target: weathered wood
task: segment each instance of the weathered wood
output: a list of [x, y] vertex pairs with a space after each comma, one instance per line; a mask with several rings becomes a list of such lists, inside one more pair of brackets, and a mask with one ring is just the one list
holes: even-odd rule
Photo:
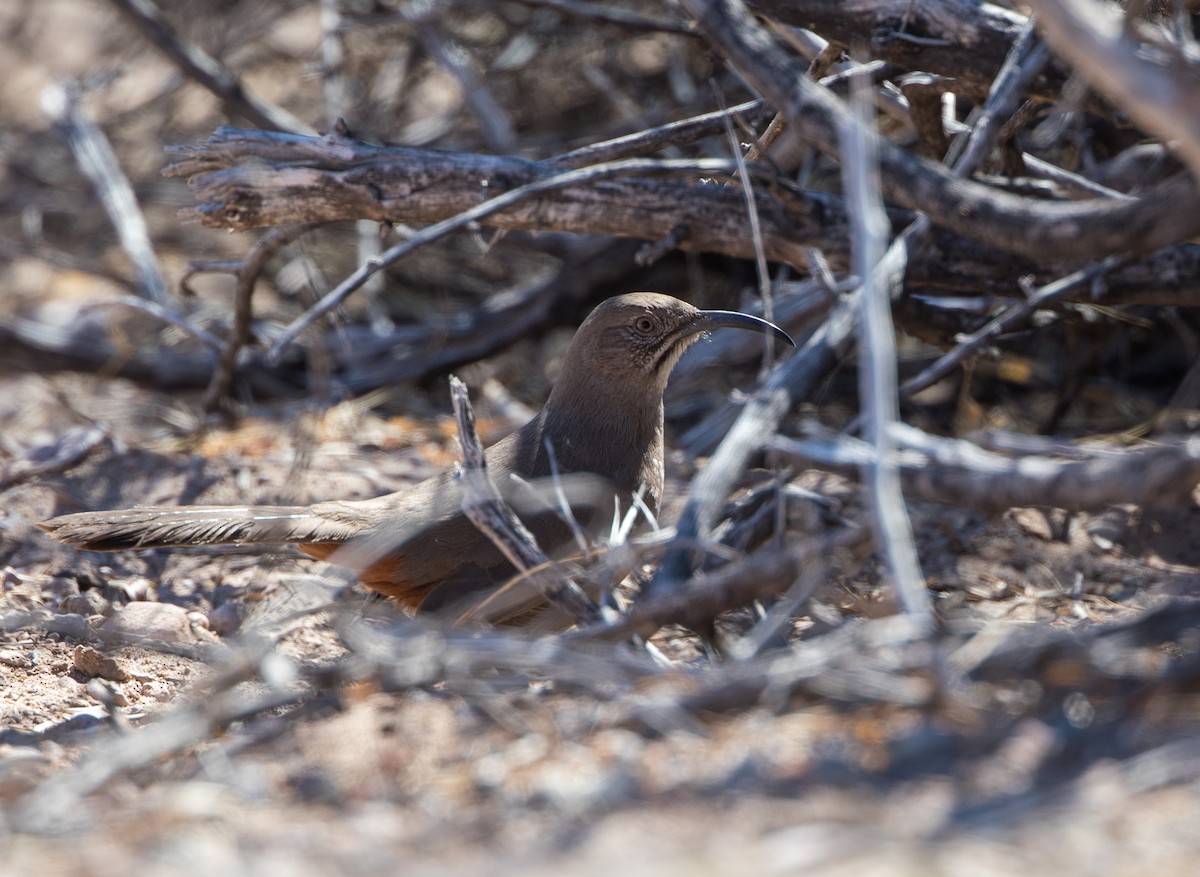
[[[440, 221], [485, 202], [490, 195], [554, 174], [554, 164], [476, 154], [377, 146], [339, 138], [311, 138], [223, 128], [202, 146], [173, 149], [185, 157], [166, 168], [167, 175], [186, 176], [200, 204], [189, 213], [209, 225], [240, 230], [303, 221], [344, 221], [364, 218], [405, 223]], [[616, 235], [659, 241], [684, 228], [679, 247], [753, 259], [752, 239], [741, 193], [731, 184], [636, 178], [555, 192], [488, 218], [488, 222], [502, 228]], [[906, 281], [910, 288], [940, 289], [957, 294], [1014, 293], [1013, 277], [1028, 276], [1045, 283], [1058, 275], [1054, 266], [1078, 264], [1063, 251], [1035, 261], [946, 229], [934, 229], [919, 255], [911, 261]], [[841, 197], [774, 184], [755, 193], [767, 258], [806, 266], [805, 248], [818, 247], [836, 270], [848, 268], [848, 215]], [[1106, 302], [1192, 306], [1200, 299], [1200, 246], [1183, 242], [1120, 268], [1107, 276]], [[1034, 226], [1041, 229], [1060, 205], [1039, 200], [1032, 209], [1046, 212]], [[1108, 209], [1100, 198], [1084, 203], [1097, 221]], [[889, 214], [897, 227], [911, 222], [912, 213], [895, 209]]]
[[[1200, 188], [1186, 175], [1174, 178], [1131, 202], [1100, 198], [1085, 202], [1053, 203], [1009, 194], [969, 180], [958, 179], [946, 168], [915, 155], [886, 140], [880, 145], [881, 185], [885, 197], [899, 206], [924, 212], [936, 225], [997, 248], [1035, 259], [1054, 261], [1096, 258], [1114, 254], [1147, 252], [1200, 235]], [[805, 66], [782, 49], [736, 0], [680, 0], [695, 17], [712, 45], [774, 106], [785, 114], [798, 136], [830, 156], [838, 156], [836, 129], [848, 111], [838, 99], [805, 77]]]

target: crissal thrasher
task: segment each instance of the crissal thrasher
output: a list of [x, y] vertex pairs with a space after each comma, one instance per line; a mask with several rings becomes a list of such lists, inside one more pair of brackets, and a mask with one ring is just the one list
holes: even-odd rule
[[[736, 312], [700, 310], [676, 298], [656, 293], [633, 293], [612, 298], [599, 305], [580, 326], [568, 349], [559, 376], [544, 407], [528, 424], [486, 450], [490, 477], [515, 506], [547, 555], [571, 542], [572, 532], [544, 499], [531, 516], [529, 481], [551, 477], [554, 465], [565, 478], [606, 485], [604, 490], [573, 491], [582, 506], [575, 514], [584, 522], [612, 515], [614, 494], [625, 509], [639, 490], [649, 507], [656, 511], [664, 483], [663, 394], [670, 372], [682, 353], [701, 333], [720, 327], [739, 327], [769, 333], [793, 344], [784, 331], [765, 320]], [[154, 507], [77, 513], [56, 517], [39, 525], [57, 539], [88, 549], [103, 551], [212, 544], [294, 544], [309, 555], [356, 569], [364, 585], [415, 611], [440, 585], [454, 591], [499, 585], [513, 572], [498, 549], [461, 513], [462, 489], [453, 472], [447, 472], [388, 495], [360, 501], [332, 501], [297, 507], [247, 506]]]

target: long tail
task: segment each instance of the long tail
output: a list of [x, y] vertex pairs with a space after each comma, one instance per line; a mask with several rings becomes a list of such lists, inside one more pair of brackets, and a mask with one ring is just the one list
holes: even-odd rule
[[342, 543], [355, 534], [342, 522], [315, 514], [313, 507], [250, 507], [195, 506], [191, 507], [152, 507], [78, 513], [59, 516], [38, 525], [56, 539], [88, 549], [102, 551], [188, 545], [265, 543]]

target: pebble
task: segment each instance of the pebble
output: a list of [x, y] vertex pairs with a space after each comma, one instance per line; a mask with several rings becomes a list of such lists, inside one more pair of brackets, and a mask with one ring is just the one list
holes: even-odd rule
[[111, 656], [105, 655], [93, 648], [81, 645], [76, 647], [74, 654], [74, 666], [76, 671], [88, 678], [93, 678], [97, 677], [117, 682], [127, 681], [131, 676], [121, 662]]
[[115, 603], [129, 603], [145, 601], [150, 592], [151, 583], [146, 578], [134, 578], [123, 580], [112, 580], [108, 582], [104, 590], [104, 596], [109, 600]]
[[241, 625], [245, 615], [245, 604], [239, 601], [228, 601], [218, 606], [208, 614], [208, 626], [210, 630], [220, 636], [225, 637], [237, 632]]
[[90, 635], [87, 619], [82, 614], [62, 612], [53, 616], [44, 624], [48, 632], [48, 638], [54, 640], [60, 640], [64, 638], [77, 639], [83, 639]]
[[19, 651], [18, 650], [0, 650], [0, 665], [15, 668], [24, 668], [30, 666], [30, 661], [27, 654]]
[[40, 590], [44, 596], [60, 600], [80, 593], [78, 582], [73, 577], [61, 576], [52, 576], [42, 583]]
[[60, 605], [61, 611], [67, 613], [73, 613], [85, 616], [91, 616], [98, 615], [107, 616], [112, 614], [112, 605], [99, 590], [91, 589], [65, 598]]
[[187, 611], [187, 617], [194, 628], [205, 630], [209, 630], [209, 622], [208, 615], [204, 612], [193, 610]]
[[142, 601], [133, 601], [104, 621], [100, 629], [106, 633], [118, 634], [133, 639], [148, 639], [171, 643], [194, 643], [198, 641], [187, 613], [183, 608], [172, 604]]
[[143, 697], [151, 698], [159, 702], [169, 702], [174, 697], [174, 692], [171, 686], [164, 682], [156, 680], [141, 683], [140, 692]]

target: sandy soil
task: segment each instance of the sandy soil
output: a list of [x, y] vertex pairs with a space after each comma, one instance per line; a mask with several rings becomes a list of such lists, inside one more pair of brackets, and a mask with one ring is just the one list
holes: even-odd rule
[[[84, 554], [52, 542], [35, 523], [65, 511], [150, 503], [289, 502], [373, 496], [412, 483], [455, 462], [444, 382], [394, 388], [361, 404], [308, 398], [244, 402], [235, 427], [201, 416], [198, 391], [164, 390], [111, 377], [110, 365], [86, 374], [14, 365], [0, 376], [0, 873], [17, 875], [410, 874], [569, 874], [1194, 875], [1200, 844], [1200, 711], [1196, 626], [1154, 615], [1163, 606], [1186, 621], [1200, 592], [1197, 506], [1160, 513], [1124, 506], [1091, 516], [1022, 508], [991, 519], [952, 508], [914, 505], [918, 547], [944, 636], [929, 650], [891, 642], [878, 624], [897, 608], [874, 563], [847, 568], [817, 589], [797, 627], [800, 659], [845, 661], [804, 686], [681, 708], [733, 659], [704, 660], [692, 634], [667, 630], [656, 644], [679, 662], [658, 675], [576, 687], [497, 672], [385, 685], [386, 672], [349, 675], [342, 619], [373, 611], [346, 573], [284, 549], [268, 555], [232, 550]], [[183, 183], [159, 179], [164, 145], [198, 140], [227, 119], [215, 99], [179, 75], [103, 4], [53, 0], [0, 7], [0, 316], [93, 327], [125, 354], [181, 345], [178, 332], [112, 303], [128, 292], [131, 271], [104, 213], [37, 101], [44, 88], [64, 77], [88, 80], [85, 107], [102, 126], [137, 192], [172, 290], [189, 260], [240, 258], [251, 241], [180, 222], [175, 211], [191, 203]], [[320, 104], [318, 7], [212, 3], [187, 33], [233, 63], [256, 92], [302, 115]], [[593, 85], [552, 75], [556, 65], [585, 56], [634, 91], [638, 76], [675, 77], [683, 49], [642, 35], [614, 49], [593, 38], [565, 39], [539, 54], [537, 75], [560, 84], [548, 105], [511, 101], [529, 139], [550, 143], [552, 131], [622, 119], [629, 101], [588, 98]], [[475, 142], [453, 78], [389, 45], [372, 52], [353, 31], [354, 74], [366, 82], [402, 82], [405, 102], [380, 85], [354, 128], [415, 143]], [[415, 290], [390, 306], [407, 317], [456, 313], [466, 304], [457, 286], [485, 291], [526, 264], [497, 247], [493, 259], [415, 258], [391, 279]], [[566, 335], [558, 331], [464, 373], [474, 387], [497, 375], [523, 404], [540, 405]], [[353, 263], [353, 231], [340, 228], [294, 255], [288, 267], [342, 276]], [[219, 331], [227, 324], [230, 283], [201, 277], [192, 313]], [[809, 471], [794, 477], [851, 517], [863, 507], [855, 484]], [[302, 307], [278, 273], [255, 302], [264, 319]], [[485, 438], [497, 438], [517, 423], [504, 407], [479, 404]], [[671, 457], [671, 490], [679, 497], [696, 462]], [[87, 454], [64, 460], [62, 439], [91, 437]], [[578, 656], [596, 674], [623, 651]], [[629, 721], [632, 708], [665, 703], [650, 723]], [[155, 644], [123, 643], [113, 630], [151, 635]], [[400, 653], [394, 667], [415, 673], [419, 659]], [[483, 15], [473, 26], [480, 41], [496, 23]], [[680, 260], [671, 269], [678, 279], [702, 269]], [[268, 649], [246, 635], [274, 636]]]

